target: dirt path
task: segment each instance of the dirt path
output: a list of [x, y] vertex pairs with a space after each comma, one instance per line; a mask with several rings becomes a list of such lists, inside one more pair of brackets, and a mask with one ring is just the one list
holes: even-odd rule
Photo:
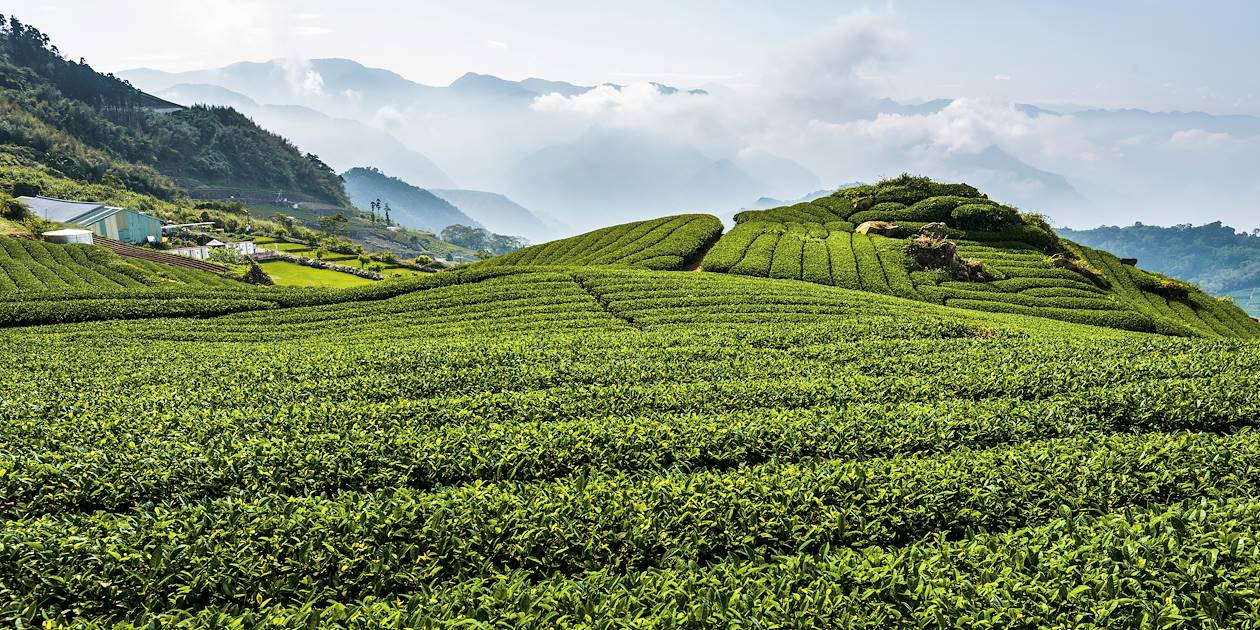
[[685, 263], [681, 271], [690, 272], [698, 272], [703, 271], [702, 262], [705, 257], [711, 248], [716, 244], [717, 240], [715, 241], [697, 252], [692, 262]]

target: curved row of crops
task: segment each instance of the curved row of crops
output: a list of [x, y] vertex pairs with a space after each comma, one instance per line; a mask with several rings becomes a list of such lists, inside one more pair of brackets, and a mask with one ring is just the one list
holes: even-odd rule
[[0, 236], [0, 293], [75, 290], [101, 290], [106, 291], [169, 284], [180, 284], [194, 286], [240, 286], [238, 282], [210, 273], [135, 259], [124, 259], [103, 248], [78, 244], [62, 245], [21, 238]]
[[[256, 290], [273, 300], [264, 308], [224, 316], [62, 324], [0, 331], [0, 501], [0, 615], [25, 624], [139, 625], [412, 626], [443, 622], [544, 628], [604, 623], [638, 625], [889, 626], [939, 623], [1001, 627], [1070, 623], [1128, 627], [1159, 620], [1209, 627], [1244, 623], [1258, 613], [1253, 589], [1260, 572], [1260, 433], [1260, 354], [1252, 342], [1150, 336], [1019, 315], [964, 310], [817, 284], [719, 274], [679, 274], [610, 267], [487, 267], [348, 292]], [[159, 303], [170, 296], [142, 288], [133, 299]]]
[[721, 221], [710, 215], [692, 214], [674, 216], [613, 226], [572, 237], [526, 248], [486, 261], [482, 266], [526, 265], [626, 265], [659, 270], [676, 270], [693, 261], [718, 239], [722, 232]]

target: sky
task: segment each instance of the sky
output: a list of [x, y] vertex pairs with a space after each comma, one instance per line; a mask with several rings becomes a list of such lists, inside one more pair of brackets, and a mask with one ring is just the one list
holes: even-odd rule
[[715, 0], [562, 1], [468, 0], [444, 2], [289, 0], [3, 0], [0, 13], [14, 14], [49, 34], [69, 58], [83, 57], [105, 72], [147, 67], [171, 71], [216, 67], [247, 59], [342, 57], [391, 70], [420, 83], [444, 85], [470, 70], [515, 79], [533, 76], [586, 84], [655, 80], [688, 87], [716, 85], [755, 87], [772, 68], [778, 51], [841, 16], [864, 9], [887, 13], [904, 38], [888, 58], [862, 69], [863, 76], [888, 96], [906, 101], [961, 96], [1061, 106], [1131, 107], [1260, 115], [1260, 76], [1252, 65], [1260, 56], [1260, 3], [1247, 0], [1205, 0], [1198, 2], [1061, 0], [1054, 2], [901, 0], [894, 2]]

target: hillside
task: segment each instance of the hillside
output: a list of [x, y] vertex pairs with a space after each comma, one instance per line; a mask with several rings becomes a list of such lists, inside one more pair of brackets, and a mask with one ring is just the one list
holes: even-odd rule
[[698, 263], [703, 252], [718, 239], [722, 230], [721, 222], [714, 217], [706, 215], [680, 215], [613, 226], [569, 238], [524, 248], [480, 263], [482, 267], [558, 265], [564, 266], [613, 265], [630, 266], [660, 270], [680, 270], [688, 265]]
[[391, 206], [392, 220], [402, 225], [438, 233], [449, 225], [483, 226], [449, 202], [427, 190], [412, 185], [398, 178], [390, 176], [373, 167], [356, 167], [342, 174], [347, 193], [356, 207], [366, 210], [373, 201], [378, 200]]
[[0, 294], [8, 293], [51, 292], [65, 290], [110, 292], [119, 289], [170, 286], [245, 287], [241, 283], [215, 274], [132, 258], [123, 258], [104, 248], [85, 245], [61, 245], [28, 239], [0, 236]]
[[[847, 188], [828, 196], [785, 207], [736, 214], [737, 225], [708, 252], [702, 264], [706, 271], [801, 280], [979, 310], [1014, 312], [1124, 329], [1210, 336], [1258, 335], [1260, 327], [1231, 303], [1211, 297], [1188, 285], [1124, 264], [1111, 254], [1059, 239], [1044, 221], [991, 200], [966, 184], [940, 184], [919, 178], [904, 177], [874, 185]], [[906, 253], [919, 229], [931, 222], [943, 222], [949, 230], [944, 239], [928, 242], [929, 247], [947, 246], [984, 275], [984, 282], [925, 267]], [[860, 225], [871, 221], [897, 225], [898, 229], [861, 232]]]
[[[1043, 626], [1067, 619], [1106, 627], [1133, 626], [1168, 609], [1207, 628], [1243, 623], [1255, 613], [1250, 591], [1260, 566], [1260, 475], [1253, 345], [1130, 333], [1017, 315], [971, 311], [813, 283], [713, 273], [681, 273], [589, 267], [472, 269], [346, 291], [246, 289], [231, 299], [209, 290], [195, 306], [176, 289], [119, 291], [112, 300], [0, 301], [0, 315], [126, 317], [134, 321], [0, 329], [0, 360], [22, 368], [0, 372], [3, 409], [3, 613], [30, 626], [44, 619], [87, 627], [136, 628], [153, 624], [413, 627], [435, 619], [567, 626], [586, 618], [665, 627], [685, 618], [698, 627], [799, 625], [886, 628], [984, 617], [998, 626]], [[216, 349], [210, 361], [193, 344]]]
[[[1239, 232], [1218, 222], [1197, 226], [1188, 224], [1165, 227], [1137, 224], [1125, 227], [1105, 226], [1089, 230], [1059, 229], [1060, 234], [1084, 245], [1109, 251], [1121, 257], [1136, 258], [1143, 267], [1196, 284], [1206, 291], [1220, 295], [1246, 295], [1260, 287], [1260, 235]], [[1240, 301], [1243, 307], [1252, 306], [1252, 316], [1260, 316], [1260, 302]]]
[[263, 191], [273, 198], [279, 190], [291, 197], [349, 205], [337, 175], [312, 154], [304, 154], [282, 137], [263, 130], [234, 109], [219, 107], [181, 107], [149, 95], [112, 76], [97, 73], [87, 63], [65, 60], [47, 36], [11, 17], [0, 26], [0, 146], [54, 168], [72, 178], [93, 183], [118, 183], [132, 190], [170, 200], [177, 196], [180, 188], [227, 188], [242, 194]]

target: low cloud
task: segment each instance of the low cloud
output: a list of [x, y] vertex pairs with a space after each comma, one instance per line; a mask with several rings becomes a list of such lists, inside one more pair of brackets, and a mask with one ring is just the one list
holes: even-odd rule
[[286, 81], [291, 92], [296, 95], [303, 96], [322, 96], [324, 92], [324, 79], [311, 65], [309, 60], [303, 59], [282, 59], [277, 62], [284, 72]]
[[1257, 148], [1257, 143], [1246, 139], [1236, 137], [1227, 133], [1211, 132], [1198, 128], [1175, 131], [1161, 147], [1167, 150], [1190, 153], [1235, 153]]

